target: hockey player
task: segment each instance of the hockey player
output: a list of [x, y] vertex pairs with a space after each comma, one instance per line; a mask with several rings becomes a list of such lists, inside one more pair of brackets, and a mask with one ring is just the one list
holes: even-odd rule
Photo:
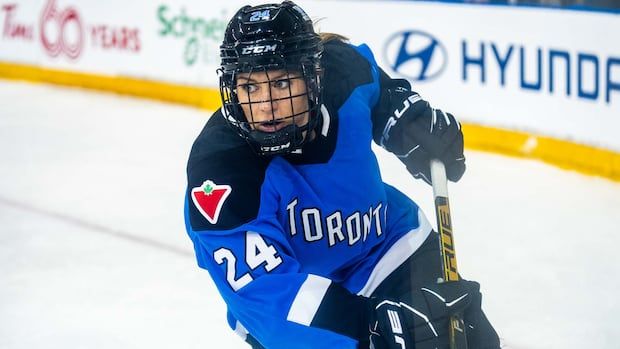
[[223, 107], [211, 117], [193, 145], [187, 166], [188, 184], [185, 211], [187, 231], [194, 244], [199, 266], [208, 270], [227, 305], [229, 326], [255, 348], [279, 349], [416, 348], [448, 348], [448, 318], [453, 313], [462, 312], [467, 326], [469, 349], [499, 349], [498, 337], [482, 311], [479, 284], [466, 280], [437, 284], [440, 268], [437, 235], [414, 202], [394, 188], [382, 182], [377, 161], [371, 149], [372, 140], [398, 156], [414, 177], [429, 181], [429, 161], [431, 157], [444, 161], [449, 179], [456, 182], [465, 172], [462, 132], [454, 116], [432, 108], [404, 80], [392, 79], [377, 66], [368, 46], [352, 46], [336, 35], [317, 35], [307, 14], [293, 2], [241, 8], [229, 22], [221, 49], [220, 85]]

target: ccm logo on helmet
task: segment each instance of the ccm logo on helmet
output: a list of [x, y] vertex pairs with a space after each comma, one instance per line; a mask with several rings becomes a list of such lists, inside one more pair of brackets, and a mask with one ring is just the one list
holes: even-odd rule
[[255, 54], [265, 53], [270, 52], [275, 52], [277, 47], [277, 43], [272, 45], [258, 45], [246, 47], [243, 48], [241, 53], [244, 55]]
[[287, 149], [290, 147], [291, 143], [289, 141], [288, 143], [280, 145], [274, 146], [262, 146], [261, 149], [262, 151], [267, 152], [274, 152], [282, 150]]

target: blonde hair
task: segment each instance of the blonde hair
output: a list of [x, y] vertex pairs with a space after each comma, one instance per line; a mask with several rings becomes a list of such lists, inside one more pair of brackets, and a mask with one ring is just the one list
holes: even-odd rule
[[322, 43], [326, 43], [332, 41], [348, 42], [349, 40], [350, 39], [342, 35], [334, 33], [319, 33], [320, 38]]

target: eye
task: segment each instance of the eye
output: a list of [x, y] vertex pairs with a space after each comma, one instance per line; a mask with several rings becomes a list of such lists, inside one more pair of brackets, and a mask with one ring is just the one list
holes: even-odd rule
[[288, 89], [288, 88], [290, 84], [290, 80], [288, 79], [282, 79], [278, 80], [273, 83], [273, 87], [279, 89]]
[[242, 84], [238, 86], [243, 90], [248, 93], [253, 93], [257, 91], [258, 89], [258, 87], [254, 84], [246, 83], [248, 84]]

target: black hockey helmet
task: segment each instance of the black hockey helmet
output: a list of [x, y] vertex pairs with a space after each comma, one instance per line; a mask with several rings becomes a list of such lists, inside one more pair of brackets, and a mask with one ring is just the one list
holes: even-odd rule
[[[218, 70], [220, 77], [220, 89], [223, 105], [222, 110], [226, 119], [246, 141], [261, 155], [272, 155], [292, 152], [302, 146], [310, 133], [316, 126], [319, 113], [321, 89], [321, 75], [320, 60], [323, 48], [319, 35], [314, 31], [312, 22], [306, 13], [297, 5], [290, 1], [285, 1], [280, 4], [267, 4], [253, 7], [245, 6], [236, 13], [227, 26], [223, 42], [220, 48], [221, 66]], [[256, 129], [257, 124], [265, 122], [255, 120], [251, 104], [266, 103], [290, 103], [291, 111], [290, 115], [277, 115], [271, 110], [271, 122], [276, 125], [280, 120], [292, 119], [292, 123], [274, 132], [266, 132]], [[301, 79], [305, 84], [305, 92], [293, 95], [290, 86], [285, 97], [273, 98], [271, 91], [272, 85], [284, 79], [271, 80], [268, 71], [285, 71], [285, 79]], [[261, 78], [259, 83], [266, 83], [269, 91], [268, 100], [252, 100], [247, 90], [240, 89], [236, 81], [240, 73], [246, 77], [255, 74], [266, 78]], [[305, 96], [308, 101], [306, 110], [293, 110], [293, 98], [298, 100]], [[305, 116], [308, 116], [308, 122], [302, 125], [298, 125]]]

